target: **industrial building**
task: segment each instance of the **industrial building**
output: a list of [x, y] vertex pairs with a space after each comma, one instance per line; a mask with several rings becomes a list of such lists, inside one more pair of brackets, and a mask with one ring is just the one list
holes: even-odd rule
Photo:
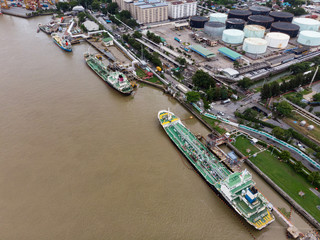
[[167, 0], [168, 8], [168, 17], [171, 19], [178, 19], [185, 18], [196, 15], [197, 5], [197, 1], [193, 0], [178, 0], [180, 1], [174, 0]]
[[234, 61], [239, 59], [243, 56], [242, 55], [228, 48], [224, 47], [220, 48], [217, 50], [223, 55], [229, 58]]
[[199, 45], [192, 45], [188, 47], [193, 51], [197, 53], [203, 57], [207, 59], [211, 59], [215, 57], [216, 55], [214, 53]]

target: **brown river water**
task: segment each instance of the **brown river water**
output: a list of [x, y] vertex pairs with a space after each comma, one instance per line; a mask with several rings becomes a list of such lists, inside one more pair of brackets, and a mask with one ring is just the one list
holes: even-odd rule
[[[157, 112], [168, 107], [179, 116], [194, 133], [208, 134], [208, 130], [195, 119], [188, 119], [190, 114], [172, 98], [153, 88], [145, 86], [139, 88], [134, 96], [124, 97], [103, 83], [86, 65], [83, 59], [83, 54], [88, 48], [88, 44], [75, 45], [72, 53], [65, 53], [53, 43], [50, 37], [42, 32], [36, 33], [37, 23], [47, 23], [50, 17], [39, 17], [28, 20], [4, 15], [0, 17], [0, 164], [0, 239], [6, 240], [63, 239], [77, 240], [90, 239], [253, 239], [252, 235], [257, 239], [286, 239], [285, 226], [279, 219], [263, 231], [257, 231], [248, 225], [219, 199], [198, 174], [194, 171], [186, 160], [171, 142], [158, 123]], [[267, 185], [257, 176], [253, 174], [259, 188], [275, 206], [290, 208], [287, 204]], [[293, 221], [299, 229], [305, 232], [311, 228], [297, 215], [293, 213]]]

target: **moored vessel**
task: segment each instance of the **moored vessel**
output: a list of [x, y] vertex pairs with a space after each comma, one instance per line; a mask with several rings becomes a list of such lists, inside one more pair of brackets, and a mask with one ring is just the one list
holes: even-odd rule
[[183, 154], [197, 171], [201, 175], [217, 194], [220, 197], [230, 206], [251, 225], [257, 229], [260, 230], [273, 222], [275, 218], [268, 207], [271, 205], [261, 193], [255, 188], [255, 184], [250, 173], [246, 170], [239, 172], [232, 172], [211, 153], [211, 151], [192, 134], [182, 123], [180, 119], [171, 112], [166, 110], [161, 110], [158, 114], [158, 120], [171, 140]]
[[56, 33], [52, 33], [51, 35], [54, 42], [62, 49], [68, 52], [71, 52], [72, 51], [72, 47], [70, 41], [62, 37], [61, 37]]
[[129, 95], [133, 92], [133, 88], [131, 84], [127, 78], [126, 75], [121, 72], [108, 70], [108, 67], [96, 56], [92, 54], [86, 53], [85, 52], [84, 57], [86, 62], [89, 67], [98, 75], [102, 78], [102, 80], [118, 91], [125, 95]]
[[47, 34], [51, 34], [53, 31], [49, 26], [40, 24], [38, 25], [38, 29], [39, 29]]

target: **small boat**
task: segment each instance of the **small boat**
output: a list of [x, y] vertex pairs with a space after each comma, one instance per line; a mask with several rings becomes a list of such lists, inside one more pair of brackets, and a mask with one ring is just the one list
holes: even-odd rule
[[70, 41], [64, 38], [59, 36], [58, 34], [54, 33], [51, 34], [51, 35], [54, 42], [62, 49], [68, 52], [71, 52], [72, 51], [72, 47]]

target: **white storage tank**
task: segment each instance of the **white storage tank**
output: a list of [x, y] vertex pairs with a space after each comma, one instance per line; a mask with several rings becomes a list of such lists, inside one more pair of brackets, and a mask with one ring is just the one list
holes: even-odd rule
[[210, 17], [209, 21], [212, 22], [218, 22], [225, 23], [227, 19], [228, 15], [223, 13], [213, 13], [209, 15], [211, 16]]
[[242, 47], [245, 52], [253, 54], [262, 54], [266, 52], [267, 46], [267, 42], [265, 39], [259, 38], [246, 38], [244, 41], [243, 47]]
[[265, 33], [266, 28], [262, 26], [258, 25], [246, 25], [244, 29], [244, 33], [245, 37], [250, 38], [263, 38]]
[[307, 128], [309, 131], [310, 129], [310, 131], [314, 129], [314, 126], [313, 125], [309, 125]]
[[277, 32], [271, 32], [266, 34], [265, 40], [267, 40], [267, 45], [270, 47], [274, 48], [278, 48], [282, 49], [287, 47], [290, 37], [289, 35], [283, 33]]
[[314, 31], [304, 30], [306, 31], [302, 31], [299, 33], [298, 40], [297, 40], [300, 44], [308, 46], [316, 46], [320, 45], [320, 33], [315, 31]]
[[305, 126], [306, 125], [306, 121], [304, 120], [303, 119], [300, 123], [300, 126]]
[[236, 29], [227, 29], [223, 31], [222, 37], [222, 41], [229, 44], [241, 44], [243, 42], [244, 36], [244, 32], [240, 30]]
[[210, 36], [213, 37], [221, 37], [223, 32], [225, 29], [225, 24], [220, 22], [206, 22], [204, 26], [204, 32]]
[[294, 18], [292, 23], [298, 25], [300, 27], [300, 31], [309, 30], [313, 31], [317, 31], [319, 30], [320, 22], [314, 19], [308, 18]]

